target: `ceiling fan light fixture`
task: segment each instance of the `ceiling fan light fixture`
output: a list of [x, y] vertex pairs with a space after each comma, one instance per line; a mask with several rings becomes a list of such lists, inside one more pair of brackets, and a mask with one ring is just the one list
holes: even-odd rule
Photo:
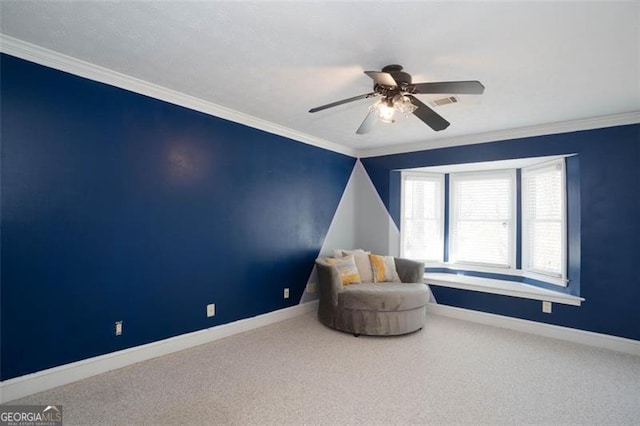
[[375, 113], [381, 122], [388, 123], [395, 123], [394, 117], [396, 110], [394, 105], [392, 101], [384, 99], [381, 99], [372, 106], [372, 109]]
[[408, 118], [417, 108], [411, 101], [408, 97], [404, 95], [399, 94], [393, 97], [393, 104], [396, 111]]

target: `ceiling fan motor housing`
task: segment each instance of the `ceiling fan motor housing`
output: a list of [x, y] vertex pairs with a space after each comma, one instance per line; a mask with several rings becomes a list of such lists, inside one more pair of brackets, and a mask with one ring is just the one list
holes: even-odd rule
[[382, 71], [383, 72], [389, 73], [398, 84], [400, 86], [411, 85], [412, 81], [411, 75], [402, 71], [403, 67], [400, 65], [394, 64], [392, 65], [388, 65], [383, 68]]

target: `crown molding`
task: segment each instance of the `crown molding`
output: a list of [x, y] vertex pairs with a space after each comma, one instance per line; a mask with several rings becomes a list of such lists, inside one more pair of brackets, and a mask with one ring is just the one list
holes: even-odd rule
[[0, 33], [0, 52], [75, 75], [147, 96], [284, 137], [303, 143], [357, 158], [364, 158], [474, 144], [593, 129], [640, 123], [640, 111], [636, 111], [608, 116], [554, 123], [425, 141], [416, 143], [397, 145], [366, 149], [356, 149], [309, 135], [220, 105], [133, 77], [5, 35]]
[[113, 86], [224, 119], [307, 144], [353, 157], [357, 157], [358, 152], [354, 149], [300, 132], [256, 117], [161, 86], [103, 67], [2, 34], [0, 34], [0, 51], [7, 54], [32, 62], [95, 81]]
[[475, 144], [522, 138], [578, 131], [640, 123], [640, 110], [631, 112], [607, 116], [538, 125], [463, 136], [438, 139], [415, 143], [359, 150], [359, 158], [363, 158], [398, 154], [456, 146]]

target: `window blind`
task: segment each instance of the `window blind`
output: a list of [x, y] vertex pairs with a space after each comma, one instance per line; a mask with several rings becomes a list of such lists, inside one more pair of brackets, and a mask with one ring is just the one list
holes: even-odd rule
[[512, 250], [514, 230], [514, 201], [515, 175], [513, 170], [507, 171], [451, 174], [451, 193], [450, 258], [453, 263], [471, 263], [491, 266], [512, 267]]
[[442, 261], [443, 255], [443, 220], [442, 216], [443, 206], [443, 175], [418, 175], [404, 174], [403, 178], [402, 229], [402, 256], [408, 258], [429, 261]]
[[522, 169], [523, 237], [523, 269], [563, 278], [565, 274], [565, 241], [565, 220], [564, 163], [563, 159], [540, 166]]

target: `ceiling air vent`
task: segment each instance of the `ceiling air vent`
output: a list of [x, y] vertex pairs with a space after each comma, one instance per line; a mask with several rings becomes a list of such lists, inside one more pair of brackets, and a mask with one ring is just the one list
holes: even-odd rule
[[453, 103], [455, 103], [459, 102], [457, 98], [454, 96], [449, 96], [451, 97], [447, 97], [439, 99], [434, 100], [430, 102], [431, 106], [441, 106]]

